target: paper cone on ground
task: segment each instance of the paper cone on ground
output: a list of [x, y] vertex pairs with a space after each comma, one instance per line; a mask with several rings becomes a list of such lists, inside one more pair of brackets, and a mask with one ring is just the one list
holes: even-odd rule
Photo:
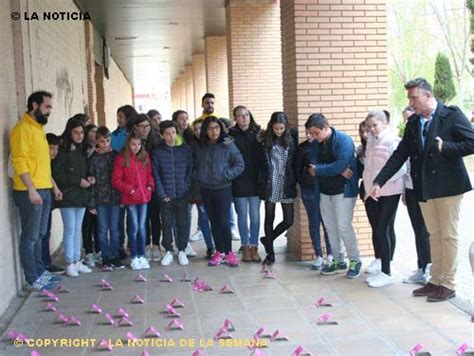
[[223, 328], [221, 328], [221, 330], [220, 328], [216, 334], [215, 333], [214, 340], [226, 339], [230, 339], [234, 338], [232, 336], [227, 329]]
[[251, 351], [251, 356], [265, 356], [265, 353], [261, 350], [257, 348], [254, 348], [252, 352]]
[[203, 352], [201, 349], [198, 349], [196, 350], [192, 353], [192, 356], [205, 356], [204, 350]]
[[319, 298], [315, 303], [315, 306], [318, 307], [332, 307], [332, 304], [327, 302], [325, 298], [323, 297]]
[[139, 339], [131, 332], [127, 332], [126, 334], [126, 338], [127, 340], [136, 342]]
[[129, 317], [129, 313], [123, 308], [121, 307], [117, 309], [117, 314], [118, 316], [127, 318]]
[[167, 326], [168, 330], [183, 330], [184, 328], [183, 324], [178, 320], [177, 319], [173, 319]]
[[312, 356], [312, 354], [304, 349], [302, 346], [299, 346], [293, 351], [292, 356]]
[[221, 288], [219, 293], [222, 294], [234, 294], [234, 290], [228, 285], [226, 284]]
[[66, 322], [64, 323], [67, 325], [73, 325], [80, 326], [81, 324], [81, 322], [79, 318], [75, 316], [70, 316]]
[[172, 307], [177, 308], [184, 308], [185, 305], [184, 304], [180, 299], [176, 298], [174, 299], [169, 303]]
[[90, 306], [90, 310], [93, 314], [94, 313], [100, 314], [102, 311], [102, 310], [99, 305], [95, 304], [93, 304]]
[[106, 339], [102, 339], [98, 345], [99, 348], [105, 349], [111, 352], [113, 347], [110, 341]]
[[173, 281], [173, 280], [168, 274], [164, 274], [161, 280], [159, 281], [163, 282], [172, 283]]
[[461, 344], [457, 349], [456, 352], [456, 356], [462, 356], [466, 350], [467, 351], [469, 349], [469, 345], [466, 343]]
[[68, 319], [64, 314], [60, 313], [58, 313], [56, 320], [60, 322], [66, 323]]
[[144, 332], [142, 336], [143, 338], [150, 337], [155, 337], [160, 338], [160, 334], [156, 328], [152, 326], [149, 326]]
[[104, 290], [113, 290], [113, 288], [111, 284], [112, 283], [110, 283], [104, 279], [101, 279], [100, 284], [101, 289]]
[[139, 274], [135, 277], [135, 281], [138, 282], [147, 282], [147, 280], [143, 275]]
[[108, 313], [107, 312], [104, 316], [110, 325], [115, 326], [117, 326], [115, 320], [114, 320], [112, 315]]
[[272, 342], [277, 341], [288, 341], [288, 337], [279, 330], [277, 329], [271, 336], [271, 338], [270, 338]]
[[[419, 354], [424, 348], [424, 347], [425, 346], [420, 343], [419, 343], [414, 346], [413, 347], [410, 351], [410, 356], [415, 356]], [[427, 353], [428, 355], [430, 354], [428, 353]]]
[[131, 298], [131, 303], [136, 304], [144, 304], [144, 300], [140, 295], [136, 295]]
[[50, 302], [48, 302], [44, 305], [43, 310], [48, 311], [56, 311], [56, 307]]
[[259, 338], [270, 338], [271, 336], [272, 335], [266, 332], [265, 331], [263, 327], [259, 327], [260, 328], [254, 333], [254, 337]]
[[332, 316], [331, 315], [330, 313], [323, 313], [319, 318], [317, 324], [320, 325], [337, 325], [338, 323], [339, 322], [335, 321], [330, 320]]
[[141, 354], [141, 356], [150, 356], [149, 352], [146, 350], [144, 350]]
[[225, 318], [224, 323], [222, 328], [230, 332], [235, 331], [235, 328], [233, 324], [229, 319], [226, 319]]
[[268, 271], [264, 273], [263, 278], [264, 279], [276, 279], [276, 275], [272, 272], [270, 271]]
[[133, 326], [133, 322], [129, 319], [127, 317], [123, 317], [118, 321], [117, 326]]

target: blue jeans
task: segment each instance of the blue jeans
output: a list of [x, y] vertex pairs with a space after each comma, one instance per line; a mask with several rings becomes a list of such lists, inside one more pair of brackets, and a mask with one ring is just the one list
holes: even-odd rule
[[15, 204], [19, 209], [21, 225], [20, 244], [19, 254], [21, 263], [25, 274], [25, 279], [28, 284], [33, 284], [40, 276], [44, 271], [44, 266], [42, 260], [42, 239], [39, 237], [46, 234], [51, 205], [51, 191], [47, 189], [36, 190], [44, 202], [40, 205], [36, 205], [32, 204], [29, 198], [28, 191], [13, 191], [13, 199]]
[[73, 207], [71, 208], [60, 208], [60, 212], [62, 217], [63, 223], [63, 240], [65, 260], [67, 264], [79, 261], [81, 257], [82, 224], [85, 212], [85, 207]]
[[[235, 209], [237, 213], [239, 234], [241, 238], [241, 245], [245, 246], [250, 245], [254, 246], [258, 246], [258, 240], [260, 225], [260, 199], [257, 195], [252, 197], [240, 197], [234, 198], [234, 203]], [[250, 219], [250, 233], [249, 230], [249, 217]]]
[[325, 228], [324, 224], [322, 221], [320, 207], [320, 195], [319, 191], [301, 188], [301, 198], [304, 206], [308, 215], [309, 231], [316, 257], [322, 257], [323, 255], [321, 245], [320, 228], [320, 224], [323, 223], [324, 235], [326, 245], [327, 255], [332, 255], [332, 251], [331, 247]]
[[[214, 249], [214, 244], [212, 238], [210, 224], [203, 202], [200, 203], [196, 203], [198, 214], [198, 219], [197, 223], [198, 225], [198, 229], [202, 232], [207, 249]], [[192, 208], [193, 204], [189, 203], [188, 206], [188, 212], [189, 216], [188, 219], [187, 235], [190, 236], [191, 232]]]
[[[98, 236], [102, 258], [110, 259], [119, 257], [118, 253], [120, 241], [119, 221], [120, 211], [120, 207], [117, 205], [100, 205], [96, 207], [97, 212], [98, 232]], [[109, 236], [109, 231], [110, 233], [110, 239]]]
[[48, 222], [46, 231], [44, 235], [41, 235], [42, 247], [42, 260], [44, 268], [47, 269], [51, 266], [50, 243], [49, 245], [50, 239], [51, 230], [52, 218], [52, 211], [50, 211], [48, 219]]
[[147, 204], [141, 204], [137, 205], [126, 205], [127, 217], [127, 232], [128, 236], [131, 255], [132, 258], [137, 257], [143, 257], [145, 254], [146, 230]]

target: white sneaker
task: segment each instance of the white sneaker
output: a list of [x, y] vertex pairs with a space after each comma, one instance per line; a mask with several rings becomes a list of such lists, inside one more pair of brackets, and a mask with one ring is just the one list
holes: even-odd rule
[[403, 283], [412, 284], [417, 284], [424, 285], [428, 283], [430, 278], [429, 274], [425, 273], [423, 273], [422, 269], [418, 269], [418, 270], [414, 272], [411, 276], [408, 277], [403, 279]]
[[368, 283], [369, 287], [376, 288], [387, 286], [391, 284], [393, 284], [393, 277], [386, 274], [382, 272], [380, 272], [377, 276], [377, 277], [373, 279]]
[[153, 261], [157, 262], [161, 260], [161, 256], [159, 247], [158, 246], [154, 246], [152, 251], [151, 256], [152, 261]]
[[193, 249], [189, 243], [188, 243], [184, 251], [185, 252], [187, 256], [192, 257], [198, 256], [197, 255], [197, 254]]
[[370, 275], [366, 278], [365, 283], [367, 283], [367, 284], [371, 282], [372, 280], [376, 279], [381, 272], [377, 272], [379, 273], [375, 273]]
[[375, 259], [370, 263], [365, 272], [365, 273], [369, 274], [373, 274], [377, 273], [381, 271], [381, 259]]
[[141, 262], [139, 258], [140, 257], [135, 257], [131, 259], [130, 268], [133, 270], [138, 270], [142, 269]]
[[76, 268], [79, 273], [85, 273], [83, 274], [91, 273], [92, 271], [89, 267], [85, 265], [80, 261], [79, 260], [76, 264]]
[[235, 229], [233, 229], [231, 230], [232, 240], [239, 241], [241, 240], [240, 236], [237, 230]]
[[87, 254], [84, 258], [84, 263], [89, 267], [94, 267], [95, 265], [95, 258], [94, 254], [90, 253], [91, 254]]
[[172, 255], [171, 251], [167, 251], [163, 258], [161, 260], [161, 265], [164, 266], [169, 266], [173, 261], [173, 253]]
[[79, 274], [75, 263], [70, 263], [72, 264], [68, 264], [66, 268], [66, 275], [70, 277], [78, 277]]
[[328, 255], [324, 264], [327, 265], [328, 265], [332, 264], [334, 260], [333, 255]]
[[139, 262], [142, 270], [143, 269], [149, 269], [150, 267], [149, 261], [144, 257], [139, 257]]
[[147, 245], [145, 253], [145, 258], [149, 261], [153, 260], [152, 259], [152, 249], [149, 245], [148, 247]]
[[190, 237], [190, 241], [198, 241], [204, 239], [204, 236], [201, 230], [197, 230], [195, 234], [194, 234]]
[[185, 251], [179, 251], [178, 256], [178, 261], [180, 265], [184, 266], [189, 264], [189, 261], [186, 255]]
[[323, 258], [320, 256], [318, 256], [315, 260], [311, 266], [311, 269], [314, 270], [320, 270], [322, 267], [323, 262]]

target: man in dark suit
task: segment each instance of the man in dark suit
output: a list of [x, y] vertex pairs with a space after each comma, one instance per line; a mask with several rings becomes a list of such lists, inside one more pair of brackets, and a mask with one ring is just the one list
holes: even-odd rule
[[373, 187], [369, 195], [376, 200], [381, 187], [395, 174], [408, 158], [410, 158], [412, 179], [415, 193], [419, 201], [425, 223], [431, 238], [431, 255], [432, 259], [431, 280], [428, 284], [413, 291], [413, 296], [426, 296], [429, 302], [440, 302], [455, 297], [455, 286], [454, 282], [457, 265], [458, 233], [459, 212], [463, 193], [470, 191], [472, 187], [462, 157], [474, 153], [474, 131], [471, 124], [459, 108], [445, 105], [434, 98], [431, 85], [424, 78], [417, 78], [405, 84], [409, 101], [415, 112], [409, 119], [401, 142], [384, 167], [375, 179]]

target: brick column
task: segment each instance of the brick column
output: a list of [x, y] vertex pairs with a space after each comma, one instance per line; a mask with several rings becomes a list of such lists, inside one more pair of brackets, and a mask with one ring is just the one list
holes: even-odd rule
[[88, 114], [92, 122], [97, 123], [97, 113], [96, 106], [97, 98], [95, 80], [95, 72], [94, 49], [94, 41], [93, 26], [91, 21], [87, 20], [84, 22], [85, 34], [86, 57], [87, 75], [88, 104]]
[[264, 127], [268, 121], [272, 112], [282, 110], [283, 105], [282, 90], [282, 80], [280, 8], [277, 0], [229, 0], [226, 7], [228, 62], [229, 74], [229, 99], [231, 111], [236, 105], [243, 104], [249, 108], [258, 123]]
[[105, 126], [106, 124], [105, 102], [104, 81], [104, 73], [103, 66], [95, 63], [95, 68], [94, 83], [96, 94], [95, 110], [97, 114], [97, 118], [96, 122], [98, 126]]
[[186, 92], [186, 110], [191, 117], [194, 114], [195, 110], [194, 91], [193, 70], [193, 69], [192, 65], [187, 65], [185, 66], [184, 77]]
[[[206, 73], [205, 54], [194, 54], [192, 58], [193, 73], [194, 91], [194, 113], [189, 113], [190, 117], [195, 118], [199, 117], [202, 112], [201, 103], [201, 99], [204, 94], [207, 90], [206, 77]], [[191, 116], [194, 115], [194, 117]]]
[[[385, 108], [388, 102], [387, 63], [387, 51], [386, 32], [387, 28], [386, 9], [386, 0], [310, 0], [281, 0], [281, 19], [282, 37], [284, 110], [297, 126], [300, 138], [304, 138], [304, 124], [311, 113], [322, 112], [333, 126], [349, 134], [358, 142], [358, 125], [365, 117], [368, 111], [375, 108]], [[289, 234], [289, 249], [295, 258], [305, 260], [313, 258], [313, 251], [309, 237], [308, 226], [303, 206], [299, 200], [296, 206], [295, 223]], [[353, 220], [362, 255], [372, 255], [372, 248], [370, 230], [362, 204], [358, 201]]]
[[212, 93], [216, 96], [215, 105], [215, 110], [217, 114], [224, 117], [230, 117], [229, 104], [229, 95], [227, 57], [226, 36], [207, 36], [205, 40], [206, 68], [206, 73], [207, 91]]

